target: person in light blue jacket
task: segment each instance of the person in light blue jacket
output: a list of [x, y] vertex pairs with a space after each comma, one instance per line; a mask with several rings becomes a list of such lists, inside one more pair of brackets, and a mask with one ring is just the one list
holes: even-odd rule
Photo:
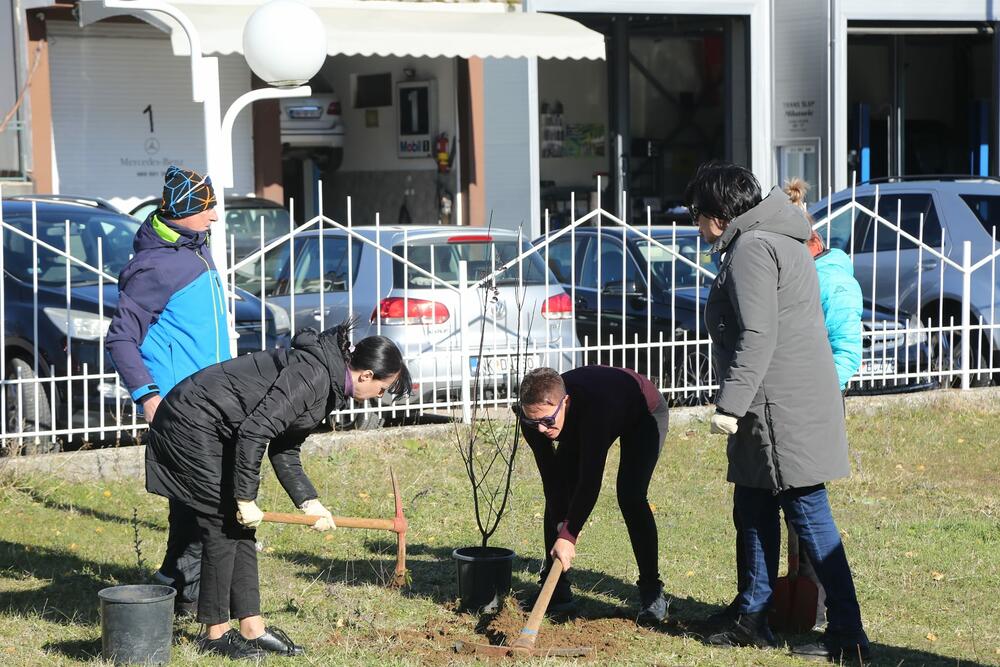
[[[862, 359], [862, 321], [863, 299], [861, 288], [854, 276], [853, 265], [848, 255], [841, 250], [825, 248], [822, 238], [814, 231], [806, 244], [814, 258], [818, 275], [821, 304], [841, 391], [845, 391], [849, 381], [859, 370]], [[804, 200], [808, 185], [800, 179], [794, 179], [786, 185], [785, 190], [792, 202], [804, 207]]]

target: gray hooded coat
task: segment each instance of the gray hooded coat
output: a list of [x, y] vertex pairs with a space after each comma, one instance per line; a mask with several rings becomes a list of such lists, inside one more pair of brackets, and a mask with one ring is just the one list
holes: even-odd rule
[[804, 243], [810, 235], [810, 224], [802, 211], [777, 187], [759, 205], [733, 220], [715, 246], [724, 254], [721, 267], [709, 293], [705, 316], [714, 347], [714, 362], [721, 384], [716, 403], [719, 410], [739, 418], [738, 431], [728, 439], [728, 481], [744, 486], [777, 490], [808, 487], [850, 474], [843, 405], [820, 302], [817, 274], [814, 262]]

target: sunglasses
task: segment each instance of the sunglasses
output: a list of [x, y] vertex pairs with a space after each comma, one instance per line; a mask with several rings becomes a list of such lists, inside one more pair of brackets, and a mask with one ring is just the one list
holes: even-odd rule
[[555, 426], [557, 417], [563, 406], [565, 396], [561, 399], [554, 412], [550, 415], [536, 419], [532, 419], [525, 416], [522, 408], [518, 409], [520, 420], [523, 426], [530, 428], [537, 428], [540, 424], [546, 428], [551, 428]]
[[688, 207], [692, 220], [697, 221], [698, 217], [704, 213], [702, 209], [697, 206], [693, 205], [689, 205]]

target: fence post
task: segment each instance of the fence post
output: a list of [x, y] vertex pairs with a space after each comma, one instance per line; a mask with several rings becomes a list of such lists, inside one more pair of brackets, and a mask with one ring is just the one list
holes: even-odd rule
[[961, 324], [961, 390], [968, 390], [970, 385], [970, 331], [971, 309], [970, 305], [971, 285], [971, 241], [964, 241], [962, 259], [962, 301]]
[[459, 263], [459, 300], [460, 342], [461, 388], [462, 419], [465, 424], [471, 423], [471, 397], [470, 358], [468, 350], [468, 320], [465, 306], [468, 283], [468, 262], [462, 259]]

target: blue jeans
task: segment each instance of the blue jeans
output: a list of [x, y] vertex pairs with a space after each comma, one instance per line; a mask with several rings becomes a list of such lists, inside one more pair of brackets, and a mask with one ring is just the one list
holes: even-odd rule
[[777, 577], [780, 552], [780, 532], [779, 507], [799, 535], [801, 544], [813, 565], [818, 578], [826, 592], [828, 632], [849, 635], [863, 632], [860, 610], [850, 569], [839, 533], [833, 519], [825, 486], [821, 485], [778, 492], [736, 485], [734, 493], [734, 506], [743, 548], [742, 577], [747, 583], [738, 596], [738, 612], [744, 614], [768, 610], [772, 595], [772, 583]]

